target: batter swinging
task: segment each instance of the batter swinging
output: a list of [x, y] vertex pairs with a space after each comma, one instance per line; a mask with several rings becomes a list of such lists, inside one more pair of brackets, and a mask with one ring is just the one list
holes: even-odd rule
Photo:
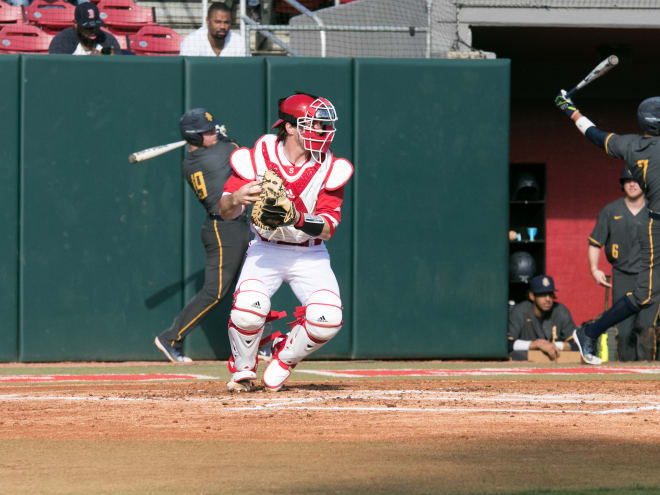
[[643, 134], [631, 134], [621, 135], [601, 130], [580, 112], [565, 91], [561, 90], [555, 101], [555, 105], [568, 116], [588, 139], [601, 148], [609, 155], [623, 160], [633, 178], [640, 186], [646, 195], [649, 218], [643, 229], [643, 233], [639, 236], [641, 263], [634, 290], [615, 301], [612, 307], [603, 313], [599, 318], [576, 329], [573, 334], [584, 362], [588, 364], [599, 365], [602, 361], [597, 355], [597, 340], [608, 328], [657, 303], [660, 284], [660, 249], [660, 186], [660, 97], [650, 97], [641, 102], [637, 110], [637, 118]]

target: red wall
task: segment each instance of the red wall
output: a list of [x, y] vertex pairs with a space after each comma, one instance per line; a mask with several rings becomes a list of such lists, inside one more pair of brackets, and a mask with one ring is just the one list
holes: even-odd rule
[[[558, 299], [570, 309], [576, 324], [592, 318], [603, 311], [605, 290], [594, 282], [591, 276], [587, 259], [587, 238], [595, 224], [598, 212], [606, 204], [622, 195], [618, 181], [624, 162], [608, 156], [584, 137], [571, 122], [556, 109], [550, 97], [547, 101], [524, 101], [512, 103], [510, 161], [514, 163], [545, 163], [547, 184], [546, 197], [546, 272], [555, 279]], [[638, 132], [635, 119], [637, 102], [627, 101], [616, 103], [593, 100], [584, 105], [576, 102], [586, 116], [605, 132], [630, 133]], [[607, 274], [611, 274], [611, 269], [602, 252], [600, 266]]]

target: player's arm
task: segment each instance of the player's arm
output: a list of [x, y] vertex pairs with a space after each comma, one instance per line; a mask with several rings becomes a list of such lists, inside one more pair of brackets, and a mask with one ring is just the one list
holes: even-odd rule
[[591, 274], [595, 282], [599, 285], [606, 287], [611, 287], [611, 283], [608, 282], [605, 273], [601, 270], [598, 267], [601, 250], [601, 246], [595, 244], [595, 242], [590, 237], [589, 242], [587, 256]]
[[334, 234], [341, 219], [341, 207], [343, 200], [344, 188], [342, 187], [335, 190], [329, 191], [325, 189], [321, 190], [318, 197], [314, 214], [300, 213], [294, 227], [304, 232], [313, 237], [319, 238], [323, 240], [329, 240]]
[[509, 322], [507, 334], [508, 344], [508, 353], [510, 354], [514, 351], [526, 351], [538, 349], [545, 353], [551, 360], [555, 360], [559, 354], [559, 349], [551, 342], [544, 339], [526, 340], [521, 338], [523, 331], [523, 327], [527, 324], [524, 312], [520, 310], [520, 307], [514, 307], [511, 311], [509, 317]]
[[246, 181], [234, 174], [226, 181], [222, 196], [219, 203], [220, 215], [223, 219], [228, 220], [236, 218], [245, 210], [246, 206], [252, 204], [258, 199], [261, 188], [258, 181]]
[[577, 128], [594, 144], [607, 151], [606, 145], [608, 140], [613, 134], [603, 131], [598, 128], [586, 117], [582, 115], [566, 92], [563, 88], [555, 99], [555, 105], [574, 122]]
[[296, 210], [297, 217], [293, 227], [304, 232], [309, 235], [315, 238], [319, 238], [323, 240], [329, 240], [332, 236], [330, 225], [326, 219], [321, 216], [307, 213], [302, 213]]
[[559, 326], [558, 336], [562, 340], [554, 343], [560, 347], [560, 350], [566, 351], [571, 350], [578, 350], [577, 345], [574, 341], [572, 336], [575, 329], [577, 327], [573, 319], [569, 309], [566, 306], [562, 305], [558, 308], [559, 317], [558, 315], [558, 328]]

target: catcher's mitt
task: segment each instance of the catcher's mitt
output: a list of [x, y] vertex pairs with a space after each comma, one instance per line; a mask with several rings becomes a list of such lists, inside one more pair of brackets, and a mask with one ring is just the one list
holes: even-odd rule
[[269, 230], [274, 230], [282, 226], [292, 225], [295, 221], [296, 215], [296, 210], [292, 202], [287, 198], [285, 185], [281, 177], [273, 170], [267, 170], [264, 175], [261, 184], [261, 191], [259, 199], [255, 202], [252, 212], [252, 221], [258, 228]]

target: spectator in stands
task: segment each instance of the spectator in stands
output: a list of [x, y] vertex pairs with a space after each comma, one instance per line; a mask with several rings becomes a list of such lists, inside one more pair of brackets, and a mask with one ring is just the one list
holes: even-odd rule
[[557, 360], [562, 350], [570, 350], [569, 339], [572, 339], [572, 333], [576, 326], [567, 307], [555, 301], [555, 286], [552, 277], [544, 275], [540, 275], [530, 279], [528, 295], [529, 300], [520, 302], [513, 307], [509, 315], [508, 341], [510, 358], [514, 360], [527, 360], [527, 351], [533, 349], [541, 350], [552, 361]]
[[49, 54], [97, 55], [102, 54], [120, 54], [121, 50], [118, 42], [114, 36], [100, 29], [103, 23], [99, 16], [99, 11], [96, 5], [90, 2], [85, 2], [76, 6], [74, 16], [74, 26], [63, 30], [54, 37], [49, 47]]
[[180, 48], [180, 56], [219, 56], [228, 57], [247, 56], [244, 38], [239, 34], [230, 30], [231, 22], [231, 9], [223, 3], [218, 2], [210, 4], [207, 12], [206, 25], [191, 33], [184, 38]]

